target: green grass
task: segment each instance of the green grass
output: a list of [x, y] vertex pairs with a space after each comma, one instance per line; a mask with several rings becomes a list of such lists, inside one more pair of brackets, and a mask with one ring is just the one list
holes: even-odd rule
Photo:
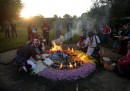
[[[18, 24], [17, 27], [17, 31], [18, 37], [11, 38], [13, 37], [9, 38], [5, 38], [4, 32], [0, 32], [0, 53], [15, 49], [16, 49], [22, 46], [23, 44], [24, 46], [27, 42], [27, 24]], [[68, 40], [64, 41], [64, 44], [70, 44], [77, 43], [78, 39], [79, 41], [79, 36], [78, 35], [74, 35], [72, 39], [73, 40]], [[49, 37], [49, 41], [50, 41], [54, 39], [55, 39], [55, 30], [52, 28], [51, 28]], [[110, 48], [112, 49], [112, 46], [113, 42], [110, 38], [109, 43], [101, 45], [108, 48]], [[41, 36], [42, 36], [42, 32], [40, 28], [38, 28], [38, 32], [40, 35]], [[66, 29], [63, 29], [62, 32], [63, 36], [66, 32]]]
[[[15, 49], [16, 49], [22, 46], [23, 44], [24, 46], [27, 42], [27, 25], [21, 25], [23, 24], [19, 25], [21, 24], [17, 25], [17, 29], [16, 27], [17, 31], [18, 37], [11, 38], [13, 37], [9, 38], [5, 38], [4, 33], [5, 32], [0, 32], [0, 53]], [[79, 36], [78, 35], [74, 35], [74, 38], [73, 36], [72, 41], [68, 40], [67, 40], [63, 43], [68, 43], [66, 44], [73, 43], [77, 43], [78, 39], [79, 41]], [[49, 38], [51, 39], [49, 39], [50, 41], [54, 39], [55, 39], [55, 31], [56, 30], [52, 29], [50, 30], [50, 34]], [[40, 27], [39, 29], [38, 27], [38, 32], [41, 36], [42, 34]], [[65, 28], [63, 31], [63, 34], [67, 33], [66, 32]]]
[[22, 45], [26, 44], [27, 40], [27, 31], [26, 30], [21, 28], [20, 30], [18, 27], [17, 31], [18, 37], [13, 37], [15, 38], [9, 37], [11, 38], [5, 38], [4, 33], [5, 32], [0, 33], [0, 53], [10, 50], [15, 49], [22, 46]]

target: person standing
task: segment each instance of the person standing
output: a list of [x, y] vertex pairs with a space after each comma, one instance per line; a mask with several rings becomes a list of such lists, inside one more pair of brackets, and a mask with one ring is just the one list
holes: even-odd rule
[[57, 22], [55, 26], [56, 34], [56, 38], [60, 38], [61, 33], [62, 29], [62, 23], [61, 22]]
[[103, 28], [102, 34], [103, 32], [103, 43], [108, 43], [110, 32], [111, 34], [111, 28], [109, 26], [105, 25]]
[[68, 37], [71, 41], [72, 39], [72, 23], [70, 22], [68, 22], [67, 27], [67, 31]]
[[10, 22], [7, 20], [6, 19], [3, 23], [3, 29], [5, 33], [5, 38], [10, 38], [10, 33], [11, 29]]
[[47, 40], [46, 41], [45, 45], [48, 45], [49, 43], [49, 35], [50, 27], [47, 23], [47, 21], [43, 21], [43, 23], [41, 27], [43, 38]]
[[13, 22], [10, 23], [12, 32], [12, 37], [14, 37], [14, 34], [17, 38], [16, 26], [17, 25]]
[[30, 23], [27, 28], [28, 34], [28, 41], [32, 40], [32, 24]]

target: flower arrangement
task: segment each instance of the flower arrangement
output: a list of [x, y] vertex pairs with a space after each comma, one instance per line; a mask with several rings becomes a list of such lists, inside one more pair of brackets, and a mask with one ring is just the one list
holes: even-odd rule
[[89, 76], [92, 72], [93, 73], [96, 68], [96, 64], [94, 63], [84, 63], [83, 65], [78, 68], [77, 68], [70, 70], [65, 69], [63, 70], [51, 68], [46, 68], [39, 72], [38, 75], [38, 76], [42, 76], [48, 79], [50, 79], [55, 81], [59, 80], [57, 81], [68, 80], [75, 80]]

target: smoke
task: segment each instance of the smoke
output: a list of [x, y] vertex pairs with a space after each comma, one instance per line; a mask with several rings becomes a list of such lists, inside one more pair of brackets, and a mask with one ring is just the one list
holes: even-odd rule
[[100, 26], [103, 26], [108, 24], [109, 20], [109, 7], [108, 5], [104, 5], [100, 7], [99, 10], [95, 11], [95, 15], [94, 13], [93, 17], [85, 17], [77, 18], [72, 21], [73, 28], [72, 28], [71, 32], [66, 32], [65, 35], [61, 35], [61, 36], [58, 40], [63, 42], [64, 41], [74, 37], [74, 35], [82, 36], [83, 34], [83, 30], [87, 31], [86, 32], [87, 35], [89, 31], [94, 31], [92, 32], [96, 33]]
[[80, 18], [82, 19], [73, 20], [72, 24], [73, 26], [71, 30], [72, 31], [67, 32], [63, 35], [60, 35], [60, 38], [54, 40], [57, 40], [57, 44], [59, 42], [62, 42], [69, 39], [74, 37], [74, 35], [83, 36], [83, 30], [84, 28], [87, 32], [88, 34], [89, 31], [93, 31], [94, 29], [95, 21], [97, 20], [90, 18]]

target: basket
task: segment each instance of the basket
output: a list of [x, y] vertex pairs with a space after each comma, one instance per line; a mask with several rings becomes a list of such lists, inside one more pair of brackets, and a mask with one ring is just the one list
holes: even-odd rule
[[100, 58], [100, 62], [103, 66], [105, 62], [109, 62], [110, 60], [110, 58], [108, 57], [102, 57]]
[[109, 71], [114, 71], [115, 69], [115, 63], [111, 62], [105, 62], [104, 64], [104, 68]]

